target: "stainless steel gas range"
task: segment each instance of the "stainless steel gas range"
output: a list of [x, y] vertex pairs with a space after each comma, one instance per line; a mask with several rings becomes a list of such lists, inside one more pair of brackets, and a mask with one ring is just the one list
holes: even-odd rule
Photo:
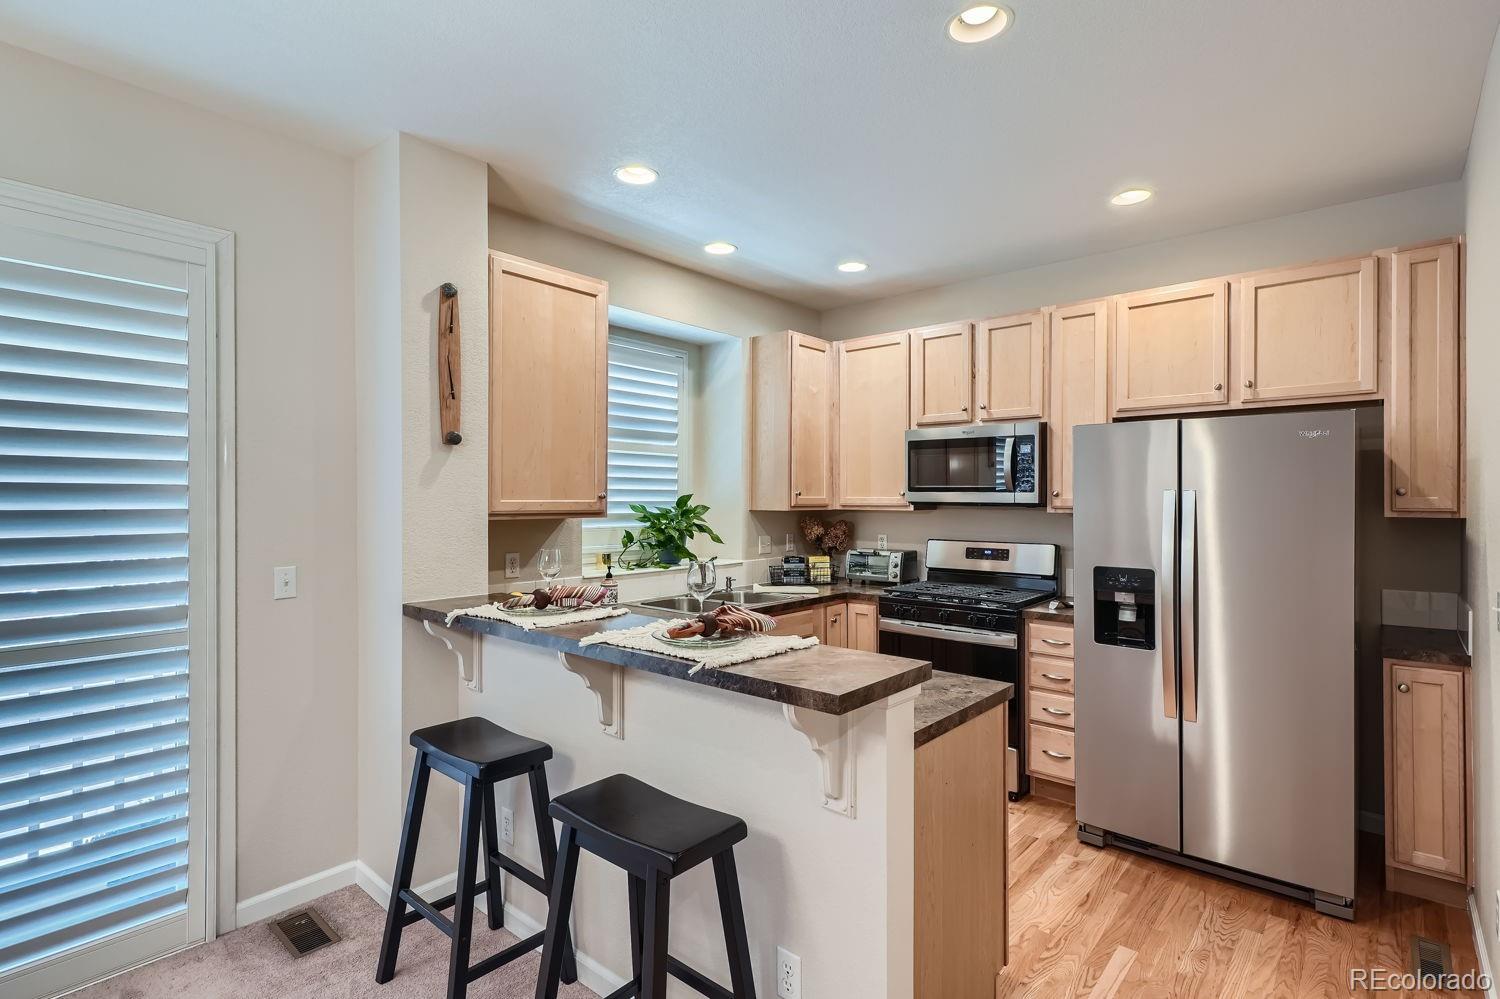
[[1012, 801], [1029, 793], [1029, 780], [1023, 768], [1027, 714], [1021, 650], [1021, 609], [1057, 596], [1057, 545], [1014, 542], [928, 540], [926, 552], [926, 579], [889, 588], [879, 598], [880, 652], [931, 661], [935, 669], [1012, 683], [1017, 690], [1009, 714], [1009, 749], [1006, 762], [1007, 784]]

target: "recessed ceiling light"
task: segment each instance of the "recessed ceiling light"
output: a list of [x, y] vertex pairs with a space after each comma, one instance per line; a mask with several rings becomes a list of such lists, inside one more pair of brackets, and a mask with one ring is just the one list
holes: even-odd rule
[[619, 167], [614, 172], [614, 176], [621, 182], [637, 186], [651, 184], [658, 179], [657, 171], [645, 165], [633, 164]]
[[953, 40], [963, 43], [976, 43], [992, 39], [1007, 30], [1014, 21], [1014, 14], [1009, 8], [994, 4], [974, 4], [962, 10], [949, 21], [947, 31]]
[[1110, 199], [1112, 204], [1119, 206], [1133, 206], [1149, 200], [1154, 194], [1151, 190], [1143, 188], [1130, 188], [1119, 192]]
[[705, 252], [715, 255], [727, 255], [736, 252], [737, 246], [731, 243], [720, 241], [716, 241], [705, 244], [703, 248]]
[[865, 271], [868, 265], [865, 262], [856, 260], [849, 260], [841, 262], [837, 265], [837, 269], [841, 272], [846, 273], [857, 273]]

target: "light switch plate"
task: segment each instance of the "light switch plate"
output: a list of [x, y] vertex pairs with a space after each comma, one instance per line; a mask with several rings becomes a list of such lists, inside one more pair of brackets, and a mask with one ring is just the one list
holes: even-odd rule
[[277, 600], [295, 598], [297, 594], [297, 566], [279, 566], [273, 568], [273, 599]]
[[772, 551], [772, 540], [770, 536], [758, 536], [758, 554], [763, 555], [770, 555]]
[[788, 554], [794, 553], [795, 549], [794, 535], [790, 532], [785, 533], [784, 552]]

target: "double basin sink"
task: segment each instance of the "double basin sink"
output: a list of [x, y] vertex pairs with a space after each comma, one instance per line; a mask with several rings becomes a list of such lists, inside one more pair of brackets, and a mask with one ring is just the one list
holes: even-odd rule
[[[787, 599], [786, 595], [779, 594], [759, 593], [746, 589], [717, 590], [704, 598], [702, 605], [703, 610], [712, 609], [730, 603], [748, 607], [764, 604], [782, 602]], [[697, 597], [685, 594], [659, 598], [638, 602], [642, 606], [691, 614], [699, 613], [700, 605]]]

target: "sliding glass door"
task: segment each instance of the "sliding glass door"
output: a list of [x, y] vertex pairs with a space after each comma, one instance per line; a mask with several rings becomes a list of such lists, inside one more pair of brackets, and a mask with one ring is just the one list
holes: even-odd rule
[[44, 996], [206, 938], [211, 932], [214, 733], [216, 481], [210, 270], [201, 244], [15, 200], [0, 203], [0, 994]]

